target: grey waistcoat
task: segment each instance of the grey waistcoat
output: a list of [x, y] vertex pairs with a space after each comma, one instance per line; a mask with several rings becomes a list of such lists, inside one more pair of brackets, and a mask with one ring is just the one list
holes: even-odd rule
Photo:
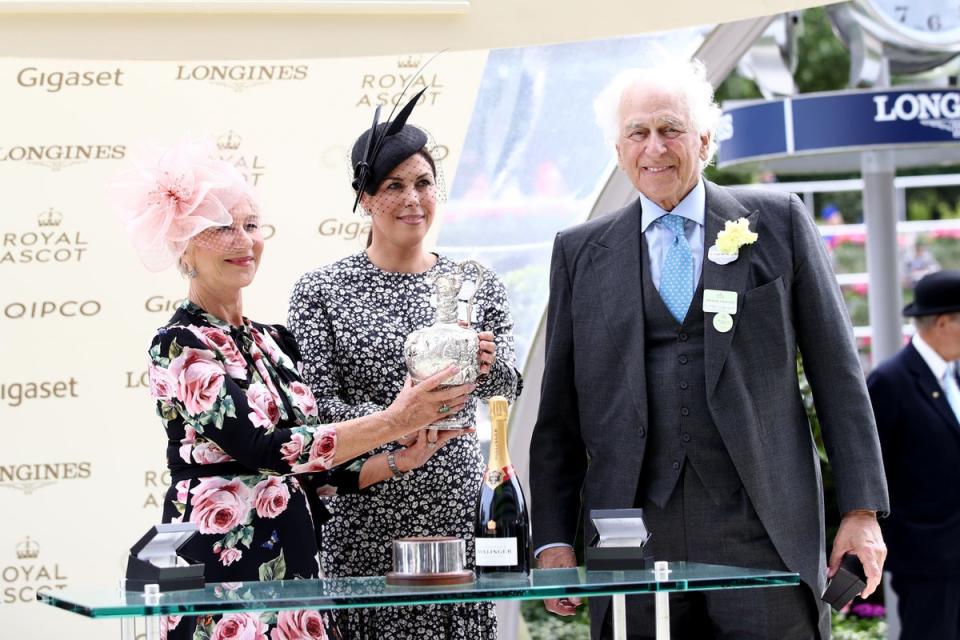
[[649, 431], [638, 494], [638, 498], [647, 498], [662, 507], [671, 496], [684, 465], [689, 460], [715, 502], [719, 505], [740, 487], [740, 479], [708, 411], [705, 387], [703, 288], [701, 280], [682, 325], [678, 324], [662, 300], [650, 277], [649, 254], [644, 239], [641, 243], [641, 262], [646, 354], [645, 359], [649, 421]]

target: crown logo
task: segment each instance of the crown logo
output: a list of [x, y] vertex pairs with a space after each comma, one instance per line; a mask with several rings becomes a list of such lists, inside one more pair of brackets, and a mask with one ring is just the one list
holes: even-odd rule
[[238, 149], [242, 142], [242, 138], [231, 130], [227, 134], [222, 136], [217, 139], [217, 145], [219, 149], [227, 151], [234, 151]]
[[40, 549], [38, 544], [31, 540], [28, 535], [27, 537], [16, 545], [16, 552], [18, 559], [34, 559], [38, 557]]
[[404, 69], [405, 68], [410, 69], [414, 69], [420, 66], [420, 59], [416, 57], [409, 56], [399, 58], [397, 64], [398, 68]]
[[52, 207], [49, 209], [41, 213], [37, 216], [37, 220], [38, 226], [45, 227], [54, 226], [58, 226], [62, 223], [63, 215]]

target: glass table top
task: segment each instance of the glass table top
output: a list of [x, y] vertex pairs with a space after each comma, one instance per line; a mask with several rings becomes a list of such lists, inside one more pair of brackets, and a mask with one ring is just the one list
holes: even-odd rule
[[[46, 604], [93, 618], [111, 618], [133, 616], [199, 614], [290, 609], [322, 609], [484, 601], [507, 599], [538, 599], [571, 596], [587, 597], [603, 595], [795, 585], [799, 583], [798, 574], [794, 573], [694, 563], [673, 562], [667, 580], [655, 580], [653, 569], [624, 571], [587, 571], [583, 568], [534, 570], [529, 578], [481, 578], [470, 584], [437, 586], [393, 586], [385, 584], [384, 577], [345, 578], [209, 584], [203, 589], [168, 592], [150, 596], [135, 592], [122, 592], [117, 588], [85, 589], [74, 588], [38, 593], [38, 599]], [[148, 596], [157, 599], [148, 603]]]

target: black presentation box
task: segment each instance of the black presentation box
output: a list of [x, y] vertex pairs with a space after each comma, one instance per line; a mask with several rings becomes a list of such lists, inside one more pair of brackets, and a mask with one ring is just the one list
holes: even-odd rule
[[650, 536], [643, 522], [643, 509], [611, 509], [609, 510], [591, 510], [591, 519], [598, 530], [585, 550], [585, 563], [587, 570], [606, 571], [640, 570], [653, 568], [653, 558], [644, 548]]
[[176, 566], [175, 562], [178, 552], [197, 531], [196, 525], [192, 523], [171, 523], [156, 525], [131, 547], [126, 571], [125, 590], [143, 592], [147, 584], [158, 584], [160, 592], [201, 588], [205, 587], [204, 564], [192, 564], [184, 566]]

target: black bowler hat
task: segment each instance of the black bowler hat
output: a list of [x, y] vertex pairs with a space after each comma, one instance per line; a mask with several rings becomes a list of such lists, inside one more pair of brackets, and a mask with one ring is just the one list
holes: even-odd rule
[[918, 281], [915, 287], [915, 297], [913, 302], [904, 308], [903, 315], [910, 317], [936, 315], [956, 312], [960, 312], [960, 270], [942, 270], [925, 276]]
[[378, 123], [380, 107], [375, 110], [373, 125], [358, 137], [352, 148], [351, 159], [354, 170], [354, 179], [352, 185], [357, 194], [353, 209], [355, 210], [363, 191], [373, 196], [382, 181], [393, 169], [425, 146], [428, 138], [425, 132], [411, 125], [407, 125], [406, 121], [426, 87], [414, 96], [393, 119], [383, 123]]

